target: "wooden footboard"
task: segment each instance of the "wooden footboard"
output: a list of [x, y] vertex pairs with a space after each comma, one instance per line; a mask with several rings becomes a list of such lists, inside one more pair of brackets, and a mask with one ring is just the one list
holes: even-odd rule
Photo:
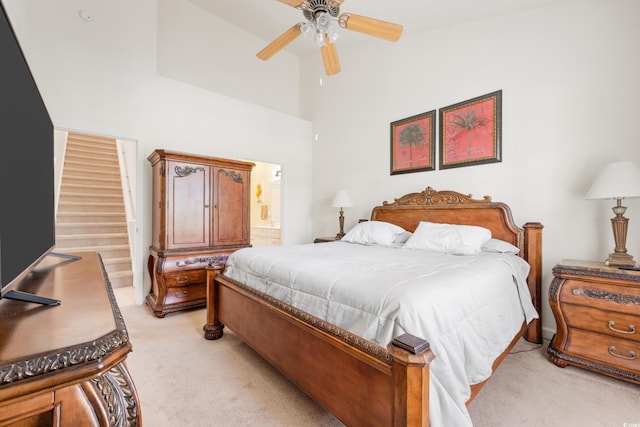
[[204, 328], [206, 339], [220, 339], [225, 325], [282, 373], [315, 400], [347, 425], [361, 425], [363, 420], [367, 420], [367, 425], [392, 426], [428, 426], [429, 400], [429, 364], [434, 357], [430, 349], [416, 355], [390, 344], [387, 348], [376, 345], [346, 331], [262, 294], [216, 272], [216, 267], [207, 268], [207, 294], [213, 298], [211, 306], [218, 308], [207, 312], [212, 316]]

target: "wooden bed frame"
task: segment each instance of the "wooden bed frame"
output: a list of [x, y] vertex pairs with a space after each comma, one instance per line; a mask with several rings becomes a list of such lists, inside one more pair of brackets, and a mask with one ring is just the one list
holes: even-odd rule
[[[429, 350], [414, 354], [390, 344], [385, 348], [346, 331], [222, 275], [224, 265], [212, 265], [207, 270], [207, 321], [203, 328], [205, 339], [221, 339], [225, 325], [283, 374], [346, 425], [424, 426], [429, 424], [429, 364], [436, 356]], [[408, 194], [373, 209], [370, 220], [384, 221], [396, 224], [409, 231], [414, 231], [420, 221], [483, 226], [490, 229], [493, 237], [509, 242], [520, 248], [520, 254], [531, 266], [528, 283], [534, 306], [541, 313], [541, 245], [542, 225], [538, 223], [527, 223], [521, 228], [514, 224], [509, 206], [491, 201], [489, 195], [480, 200], [452, 191], [436, 191], [429, 187], [422, 192]], [[542, 343], [540, 318], [527, 325], [523, 324], [521, 331], [494, 364], [494, 371], [522, 335], [530, 342]], [[472, 386], [470, 403], [484, 383]]]

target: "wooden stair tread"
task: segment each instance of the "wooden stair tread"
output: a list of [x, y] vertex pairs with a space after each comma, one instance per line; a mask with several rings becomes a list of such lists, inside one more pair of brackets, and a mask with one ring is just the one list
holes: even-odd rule
[[68, 249], [73, 249], [74, 252], [96, 252], [100, 253], [101, 251], [106, 249], [111, 250], [118, 249], [122, 250], [123, 249], [129, 250], [129, 246], [126, 244], [122, 245], [114, 245], [92, 246], [87, 246], [68, 248], [61, 246], [56, 245], [56, 251], [60, 252]]
[[86, 226], [120, 226], [124, 225], [120, 222], [80, 222], [76, 223], [65, 223], [57, 224], [58, 227], [65, 228], [72, 228]]
[[126, 237], [129, 235], [126, 233], [84, 233], [86, 234], [82, 234], [60, 235], [56, 235], [59, 236], [63, 236], [67, 238], [84, 238], [97, 237], [97, 236], [113, 238], [116, 237]]

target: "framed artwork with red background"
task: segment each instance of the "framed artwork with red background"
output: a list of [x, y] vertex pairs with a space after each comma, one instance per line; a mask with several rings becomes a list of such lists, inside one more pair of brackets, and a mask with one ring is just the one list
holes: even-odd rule
[[428, 112], [392, 122], [390, 127], [391, 135], [391, 162], [390, 175], [424, 171], [428, 171], [435, 170], [435, 131], [436, 109]]
[[465, 101], [440, 109], [439, 113], [440, 129], [440, 143], [439, 147], [440, 169], [444, 169], [482, 164], [501, 162], [501, 131], [502, 91], [500, 90]]

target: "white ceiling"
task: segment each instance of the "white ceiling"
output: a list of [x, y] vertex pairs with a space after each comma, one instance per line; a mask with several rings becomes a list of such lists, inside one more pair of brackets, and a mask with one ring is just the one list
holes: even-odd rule
[[[523, 10], [546, 6], [570, 0], [345, 0], [340, 9], [340, 13], [348, 12], [403, 25], [404, 29], [403, 35], [419, 33], [438, 27], [447, 26], [511, 13]], [[189, 0], [193, 3], [238, 26], [264, 39], [266, 45], [295, 24], [304, 20], [302, 12], [276, 0]], [[299, 37], [286, 48], [289, 52], [299, 55], [305, 55], [316, 51], [311, 41]], [[350, 31], [343, 31], [337, 45], [351, 45], [367, 41], [371, 41], [371, 37]], [[390, 43], [381, 39], [379, 43]]]

